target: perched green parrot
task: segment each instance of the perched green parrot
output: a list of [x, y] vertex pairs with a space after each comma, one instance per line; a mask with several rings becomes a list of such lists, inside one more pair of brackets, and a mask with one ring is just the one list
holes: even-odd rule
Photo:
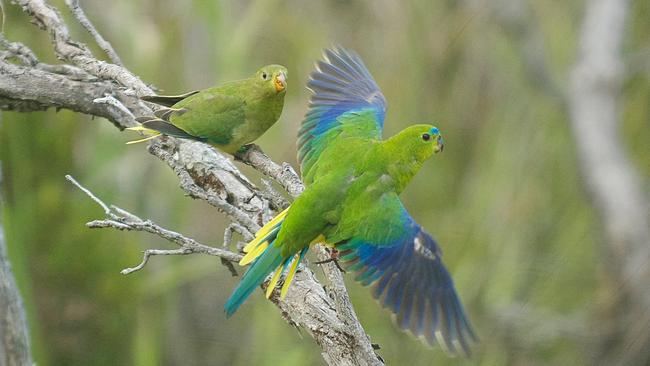
[[430, 345], [437, 341], [452, 354], [469, 354], [471, 344], [477, 340], [456, 292], [450, 275], [441, 261], [441, 250], [433, 239], [409, 214], [398, 196], [430, 156], [443, 150], [443, 140], [437, 127], [426, 124], [413, 125], [385, 141], [381, 137], [386, 104], [384, 96], [357, 54], [341, 47], [325, 51], [325, 60], [319, 62], [307, 85], [313, 93], [307, 113], [298, 134], [298, 158], [306, 188], [290, 207], [264, 226], [244, 249], [246, 254], [239, 264], [252, 264], [225, 305], [226, 315], [231, 316], [269, 274], [275, 271], [265, 295], [271, 296], [282, 274], [287, 273], [279, 296], [285, 296], [298, 266], [312, 243], [324, 243], [338, 250], [339, 260], [351, 271], [356, 273], [355, 279], [364, 285], [372, 285], [372, 295], [395, 315], [399, 326], [417, 336], [422, 336]]
[[241, 148], [257, 139], [278, 120], [282, 112], [287, 84], [287, 69], [279, 65], [268, 65], [260, 69], [252, 76], [246, 79], [226, 83], [222, 85], [199, 91], [195, 91], [177, 96], [144, 96], [143, 100], [166, 106], [156, 111], [154, 116], [142, 117], [137, 119], [142, 125], [128, 129], [154, 134], [146, 138], [129, 142], [136, 143], [148, 140], [160, 134], [196, 140], [208, 143], [227, 153], [234, 154]]

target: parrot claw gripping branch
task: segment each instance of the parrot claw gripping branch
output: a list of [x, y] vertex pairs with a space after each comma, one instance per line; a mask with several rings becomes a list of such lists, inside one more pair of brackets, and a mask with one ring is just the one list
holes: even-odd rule
[[285, 277], [279, 296], [286, 296], [298, 266], [312, 244], [320, 243], [334, 247], [340, 253], [340, 259], [348, 271], [356, 273], [355, 280], [371, 288], [373, 297], [392, 313], [398, 326], [431, 345], [437, 343], [451, 355], [459, 354], [468, 356], [477, 338], [466, 316], [450, 275], [442, 262], [442, 252], [433, 238], [410, 216], [398, 196], [430, 156], [443, 150], [443, 140], [438, 128], [426, 124], [414, 125], [385, 140], [381, 138], [386, 105], [383, 94], [357, 54], [341, 47], [325, 51], [325, 59], [318, 62], [307, 86], [313, 92], [307, 113], [298, 134], [298, 154], [305, 190], [290, 206], [265, 225], [244, 248], [245, 255], [239, 265], [251, 265], [225, 305], [226, 315], [232, 316], [256, 288], [272, 273], [265, 295], [270, 298], [283, 273]]

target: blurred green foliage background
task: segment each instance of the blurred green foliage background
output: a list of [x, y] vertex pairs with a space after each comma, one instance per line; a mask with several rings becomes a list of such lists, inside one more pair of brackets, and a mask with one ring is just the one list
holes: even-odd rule
[[[295, 135], [310, 96], [304, 85], [322, 49], [338, 43], [355, 50], [362, 56], [389, 101], [386, 136], [414, 123], [435, 123], [443, 132], [446, 150], [429, 161], [402, 196], [409, 210], [439, 241], [468, 312], [482, 340], [472, 360], [450, 359], [438, 348], [430, 349], [395, 328], [388, 315], [348, 276], [352, 299], [361, 321], [389, 365], [473, 364], [488, 365], [577, 365], [589, 363], [600, 314], [597, 309], [612, 296], [603, 262], [603, 240], [597, 217], [583, 192], [565, 106], [527, 66], [525, 34], [538, 31], [545, 48], [541, 54], [555, 83], [564, 89], [568, 72], [576, 57], [577, 38], [584, 3], [536, 0], [522, 3], [518, 11], [504, 1], [276, 1], [85, 0], [81, 2], [91, 20], [113, 45], [128, 68], [166, 93], [184, 92], [247, 76], [263, 64], [278, 63], [289, 67], [289, 86], [283, 118], [258, 142], [274, 160], [296, 164]], [[66, 111], [39, 113], [3, 113], [0, 128], [0, 158], [4, 175], [4, 220], [11, 259], [26, 303], [35, 357], [39, 365], [302, 365], [323, 363], [317, 345], [284, 322], [277, 310], [258, 293], [231, 319], [225, 320], [221, 307], [237, 280], [212, 256], [155, 257], [144, 270], [125, 277], [118, 271], [139, 262], [143, 248], [172, 246], [148, 234], [87, 230], [83, 223], [103, 216], [103, 211], [62, 178], [70, 173], [105, 200], [208, 244], [221, 245], [226, 219], [209, 205], [185, 198], [173, 173], [140, 145], [124, 146], [130, 136], [119, 133], [110, 123]], [[631, 72], [624, 85], [622, 129], [630, 155], [646, 179], [650, 174], [650, 85], [647, 70]], [[47, 34], [38, 30], [16, 6], [6, 5], [6, 38], [29, 44], [41, 60], [56, 63]], [[630, 15], [624, 53], [631, 56], [650, 46], [650, 1], [635, 1]], [[98, 57], [102, 54], [60, 1], [51, 1], [64, 13], [74, 38], [86, 42]], [[505, 17], [523, 9], [523, 28], [510, 27]], [[254, 180], [260, 177], [255, 171], [242, 167]]]

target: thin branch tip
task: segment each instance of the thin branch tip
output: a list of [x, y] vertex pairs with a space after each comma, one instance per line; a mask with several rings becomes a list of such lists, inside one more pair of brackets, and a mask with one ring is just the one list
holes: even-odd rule
[[124, 66], [120, 58], [113, 48], [111, 44], [107, 41], [101, 35], [96, 29], [92, 23], [87, 17], [80, 5], [78, 0], [65, 0], [66, 4], [72, 13], [83, 27], [92, 35], [96, 42], [102, 49], [113, 63], [119, 66]]
[[94, 201], [100, 206], [101, 206], [104, 211], [106, 215], [110, 215], [111, 211], [109, 207], [100, 199], [96, 196], [89, 190], [83, 186], [74, 178], [70, 175], [65, 175], [65, 178], [84, 193]]
[[176, 249], [167, 250], [157, 249], [148, 249], [143, 252], [143, 258], [140, 264], [136, 265], [138, 266], [123, 269], [120, 273], [124, 275], [127, 275], [140, 270], [144, 268], [148, 262], [150, 257], [158, 255], [185, 255], [192, 254], [193, 250], [189, 248], [180, 248]]

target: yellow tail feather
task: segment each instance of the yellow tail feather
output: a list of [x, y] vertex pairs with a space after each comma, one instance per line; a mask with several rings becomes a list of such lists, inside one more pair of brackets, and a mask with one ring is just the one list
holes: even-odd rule
[[144, 142], [148, 141], [155, 138], [159, 136], [159, 134], [155, 134], [155, 135], [150, 136], [142, 139], [130, 141], [126, 142], [127, 145], [129, 145]]
[[139, 132], [147, 134], [151, 134], [151, 136], [145, 137], [146, 138], [130, 141], [126, 143], [127, 145], [139, 143], [147, 141], [152, 139], [160, 135], [160, 132], [141, 126], [143, 125], [138, 125], [140, 126], [137, 126], [126, 128], [126, 130]]
[[270, 232], [274, 227], [277, 224], [285, 218], [289, 209], [290, 208], [287, 208], [280, 213], [266, 224], [256, 233], [256, 237], [259, 237], [264, 236]]
[[243, 250], [244, 253], [248, 253], [252, 250], [256, 248], [258, 246], [263, 242], [264, 242], [265, 237], [261, 236], [257, 236], [244, 247]]
[[139, 126], [130, 127], [126, 128], [126, 130], [140, 132], [155, 132], [155, 131], [142, 126], [143, 125], [137, 125]]
[[270, 298], [271, 295], [278, 282], [283, 271], [284, 267], [283, 265], [280, 265], [276, 270], [266, 290], [266, 299]]
[[290, 269], [286, 277], [283, 285], [281, 291], [280, 296], [283, 300], [287, 293], [291, 283], [292, 282], [297, 271], [301, 256], [299, 254], [294, 256]]
[[256, 259], [267, 248], [269, 244], [267, 239], [267, 235], [286, 217], [288, 211], [288, 207], [262, 227], [256, 234], [255, 238], [243, 248], [244, 253], [247, 253], [239, 263], [242, 266], [250, 263]]
[[269, 243], [268, 241], [264, 241], [248, 253], [240, 260], [239, 265], [244, 266], [251, 263], [252, 262], [266, 250], [267, 246], [268, 248]]

